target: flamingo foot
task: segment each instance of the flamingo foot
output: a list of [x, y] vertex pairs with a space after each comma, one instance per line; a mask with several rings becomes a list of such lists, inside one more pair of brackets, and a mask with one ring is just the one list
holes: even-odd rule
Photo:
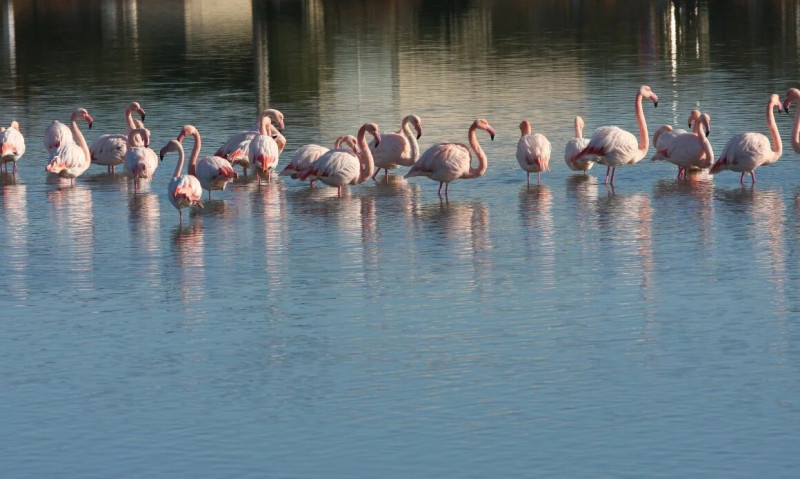
[[375, 179], [379, 173], [381, 169], [380, 166], [378, 169], [377, 167], [371, 179], [374, 180], [376, 180]]

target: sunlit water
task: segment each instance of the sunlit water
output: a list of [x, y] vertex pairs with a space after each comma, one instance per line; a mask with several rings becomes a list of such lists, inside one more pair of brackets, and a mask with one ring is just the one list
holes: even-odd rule
[[[587, 136], [599, 125], [616, 124], [635, 131], [633, 100], [638, 85], [649, 84], [660, 97], [659, 108], [644, 104], [650, 135], [662, 124], [682, 125], [695, 106], [712, 114], [712, 145], [718, 155], [732, 134], [766, 130], [764, 112], [768, 96], [798, 85], [799, 2], [580, 2], [322, 2], [108, 1], [83, 3], [4, 1], [0, 122], [20, 121], [29, 147], [16, 176], [0, 177], [0, 426], [0, 470], [9, 477], [225, 476], [310, 477], [793, 477], [800, 467], [800, 433], [798, 246], [800, 242], [800, 171], [789, 143], [792, 116], [778, 117], [785, 153], [777, 164], [757, 170], [757, 186], [739, 186], [739, 174], [724, 172], [711, 179], [676, 181], [674, 166], [646, 161], [618, 170], [615, 189], [604, 186], [599, 165], [585, 178], [567, 171], [562, 154], [576, 114], [584, 116]], [[66, 122], [72, 109], [85, 106], [96, 119], [87, 139], [124, 129], [123, 108], [132, 99], [141, 102], [158, 149], [190, 122], [201, 131], [207, 155], [268, 105], [284, 111], [288, 143], [281, 165], [304, 143], [327, 144], [369, 120], [394, 131], [406, 113], [423, 118], [422, 149], [441, 140], [464, 141], [472, 119], [485, 116], [498, 132], [495, 141], [478, 134], [490, 160], [485, 177], [451, 184], [449, 203], [439, 199], [434, 181], [399, 177], [351, 187], [340, 200], [332, 187], [313, 188], [282, 178], [267, 186], [241, 180], [180, 223], [164, 193], [176, 160], [168, 157], [138, 196], [128, 179], [94, 166], [74, 183], [46, 178], [42, 132], [54, 117]], [[514, 157], [519, 121], [526, 116], [554, 144], [551, 172], [529, 189]]]

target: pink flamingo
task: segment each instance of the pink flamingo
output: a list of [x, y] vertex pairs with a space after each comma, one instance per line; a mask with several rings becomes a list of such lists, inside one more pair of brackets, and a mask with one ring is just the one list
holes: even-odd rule
[[24, 138], [19, 129], [19, 123], [16, 121], [12, 121], [9, 128], [0, 130], [0, 160], [5, 167], [7, 173], [7, 163], [13, 162], [13, 174], [16, 175], [17, 171], [17, 161], [24, 155], [26, 148]]
[[441, 197], [442, 184], [446, 184], [444, 197], [448, 197], [449, 183], [455, 180], [477, 178], [484, 174], [488, 166], [488, 160], [477, 139], [476, 130], [480, 129], [488, 132], [493, 141], [496, 132], [485, 119], [479, 118], [474, 121], [468, 131], [469, 144], [475, 152], [478, 160], [478, 166], [474, 168], [470, 165], [472, 159], [470, 150], [465, 144], [450, 142], [444, 142], [436, 144], [427, 149], [404, 177], [425, 176], [440, 183], [438, 192]]
[[125, 117], [128, 130], [123, 134], [106, 134], [99, 137], [93, 142], [90, 148], [91, 158], [91, 162], [97, 164], [107, 166], [107, 170], [109, 174], [114, 174], [116, 165], [124, 163], [126, 154], [128, 150], [128, 134], [132, 129], [143, 128], [143, 122], [136, 123], [131, 114], [135, 111], [140, 114], [142, 121], [145, 117], [145, 112], [138, 102], [132, 102], [125, 108]]
[[375, 123], [366, 123], [359, 129], [357, 137], [358, 145], [357, 152], [345, 149], [333, 149], [328, 151], [309, 167], [298, 174], [301, 181], [311, 178], [319, 180], [328, 185], [337, 187], [338, 196], [342, 198], [342, 186], [361, 183], [372, 177], [374, 166], [373, 158], [365, 137], [369, 132], [374, 138], [377, 145], [381, 144], [381, 136]]
[[[421, 119], [415, 115], [408, 115], [402, 120], [401, 127], [398, 133], [382, 134], [379, 146], [374, 141], [369, 144], [375, 165], [375, 171], [372, 177], [373, 181], [381, 169], [384, 169], [386, 182], [388, 182], [388, 171], [402, 166], [412, 166], [419, 158], [419, 146], [417, 141], [422, 135]], [[409, 125], [413, 125], [416, 131], [416, 137], [412, 133]]]
[[756, 181], [754, 172], [759, 166], [771, 164], [777, 161], [782, 154], [782, 144], [772, 108], [777, 107], [780, 113], [781, 103], [778, 94], [772, 94], [767, 104], [766, 118], [768, 128], [771, 134], [772, 146], [769, 138], [760, 133], [750, 132], [738, 134], [729, 140], [719, 158], [709, 171], [711, 175], [723, 170], [741, 172], [740, 184], [744, 184], [744, 174], [749, 172], [754, 185]]
[[[700, 110], [695, 109], [690, 112], [688, 120], [688, 127], [692, 129], [692, 133], [682, 129], [674, 129], [669, 125], [664, 125], [657, 130], [653, 137], [653, 144], [657, 152], [651, 157], [651, 161], [657, 161], [666, 159], [660, 152], [667, 150], [672, 142], [679, 136], [688, 134], [690, 135], [697, 134], [694, 128], [696, 121], [702, 117]], [[679, 167], [678, 176], [679, 180], [683, 172], [683, 168]], [[706, 126], [705, 134], [707, 137], [710, 133], [709, 127]], [[710, 116], [707, 121], [703, 125], [710, 125]]]
[[662, 159], [679, 166], [678, 179], [685, 177], [686, 170], [701, 170], [711, 167], [714, 160], [713, 150], [706, 136], [710, 129], [710, 116], [698, 112], [699, 118], [695, 118], [692, 132], [677, 135], [673, 138], [654, 155], [652, 159], [654, 161]]
[[128, 135], [128, 150], [125, 156], [125, 171], [131, 174], [133, 178], [134, 188], [135, 193], [138, 193], [138, 179], [142, 178], [147, 180], [151, 180], [154, 173], [159, 164], [158, 158], [153, 150], [149, 148], [150, 140], [150, 130], [137, 128], [131, 130]]
[[181, 143], [176, 140], [170, 140], [160, 151], [160, 159], [163, 160], [167, 153], [175, 151], [178, 152], [179, 158], [171, 180], [167, 186], [167, 195], [170, 202], [179, 212], [179, 224], [182, 224], [182, 209], [186, 207], [197, 206], [204, 207], [201, 201], [202, 191], [202, 187], [200, 182], [195, 176], [188, 174], [182, 174], [182, 170], [185, 157], [184, 150]]
[[549, 141], [543, 134], [537, 133], [532, 133], [531, 123], [527, 120], [522, 120], [519, 126], [522, 133], [517, 145], [516, 157], [520, 166], [527, 173], [527, 184], [530, 185], [530, 172], [537, 172], [537, 184], [540, 184], [540, 176], [542, 171], [549, 171], [549, 163], [551, 152], [551, 145]]
[[[329, 148], [314, 144], [308, 144], [301, 147], [295, 152], [289, 164], [280, 172], [279, 176], [290, 176], [294, 179], [299, 179], [298, 173], [307, 169], [322, 156], [329, 151]], [[354, 153], [358, 153], [357, 140], [353, 135], [345, 135], [337, 138], [334, 143], [334, 149], [340, 148], [342, 143], [346, 143]], [[312, 179], [309, 186], [313, 188], [314, 180]]]
[[73, 135], [69, 127], [57, 120], [53, 120], [51, 124], [46, 128], [44, 135], [44, 143], [48, 153], [52, 154], [59, 147], [74, 143]]
[[574, 120], [575, 136], [568, 141], [565, 147], [565, 162], [570, 169], [574, 171], [583, 171], [585, 176], [588, 170], [592, 168], [597, 157], [590, 155], [586, 155], [576, 162], [572, 160], [589, 144], [589, 139], [581, 137], [584, 126], [584, 122], [581, 116], [576, 116]]
[[271, 120], [270, 131], [278, 146], [279, 154], [282, 152], [286, 144], [286, 138], [280, 133], [284, 128], [284, 116], [280, 111], [273, 109], [265, 109], [259, 116], [258, 122], [249, 130], [242, 131], [235, 134], [228, 139], [225, 144], [216, 151], [214, 156], [226, 158], [234, 165], [238, 165], [242, 166], [244, 175], [247, 176], [247, 171], [250, 167], [249, 150], [250, 143], [256, 135], [260, 135], [260, 124], [262, 119], [265, 115], [270, 117]]
[[263, 115], [261, 119], [260, 133], [251, 140], [248, 153], [249, 160], [256, 171], [259, 187], [261, 183], [262, 176], [266, 176], [267, 183], [271, 182], [271, 173], [277, 166], [280, 152], [277, 144], [270, 134], [271, 118], [267, 115]]
[[611, 185], [613, 186], [617, 166], [637, 163], [644, 157], [649, 148], [649, 141], [647, 127], [642, 107], [642, 98], [651, 99], [657, 108], [658, 96], [647, 86], [641, 86], [636, 95], [635, 104], [635, 114], [640, 133], [640, 138], [638, 144], [635, 135], [616, 126], [606, 126], [598, 128], [594, 133], [587, 146], [577, 155], [573, 161], [580, 161], [582, 157], [589, 154], [599, 156], [596, 162], [607, 166], [605, 184], [609, 184], [609, 172], [611, 172]]
[[51, 152], [49, 161], [45, 168], [46, 172], [58, 175], [65, 178], [70, 178], [72, 184], [74, 184], [74, 178], [78, 177], [89, 168], [90, 162], [90, 154], [88, 146], [77, 124], [77, 119], [82, 118], [88, 123], [88, 127], [91, 129], [93, 123], [93, 119], [87, 110], [83, 108], [79, 108], [74, 110], [71, 116], [71, 123], [72, 131], [70, 135], [78, 139], [78, 143], [70, 142], [57, 147]]
[[[794, 123], [791, 135], [791, 144], [794, 151], [800, 154], [800, 108], [796, 109]], [[782, 106], [788, 115], [791, 103], [800, 100], [800, 91], [796, 88], [790, 88], [787, 92]]]
[[234, 170], [229, 161], [224, 158], [217, 156], [204, 157], [198, 161], [198, 158], [201, 147], [201, 137], [198, 130], [192, 125], [184, 125], [176, 140], [181, 144], [186, 136], [194, 136], [194, 145], [192, 151], [188, 168], [188, 174], [197, 177], [202, 187], [208, 191], [208, 200], [211, 201], [211, 190], [224, 190], [226, 185], [238, 177], [238, 175]]

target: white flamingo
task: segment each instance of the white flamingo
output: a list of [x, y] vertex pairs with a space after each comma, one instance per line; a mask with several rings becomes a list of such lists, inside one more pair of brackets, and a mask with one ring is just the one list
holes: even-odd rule
[[530, 172], [537, 172], [537, 184], [540, 184], [540, 176], [542, 171], [549, 171], [549, 162], [551, 154], [551, 145], [549, 141], [543, 134], [537, 133], [532, 133], [532, 128], [529, 120], [523, 120], [520, 124], [521, 136], [517, 145], [516, 157], [521, 168], [526, 172], [528, 186], [530, 183]]
[[[301, 146], [295, 151], [289, 164], [280, 172], [279, 176], [289, 176], [294, 179], [299, 179], [298, 173], [307, 169], [330, 149], [321, 145], [311, 144]], [[342, 143], [346, 143], [355, 154], [358, 151], [357, 140], [353, 135], [345, 135], [337, 138], [334, 143], [334, 149], [340, 148]], [[312, 188], [315, 180], [309, 181]]]
[[566, 165], [573, 171], [583, 171], [585, 176], [588, 170], [592, 168], [597, 157], [590, 155], [586, 155], [576, 162], [572, 160], [589, 144], [589, 139], [581, 137], [584, 126], [584, 120], [579, 116], [574, 117], [575, 136], [568, 141], [565, 147], [565, 155], [564, 157]]
[[280, 133], [284, 128], [284, 116], [280, 111], [273, 109], [265, 109], [259, 116], [258, 122], [249, 129], [237, 133], [231, 136], [222, 147], [217, 150], [214, 155], [228, 159], [234, 165], [242, 166], [244, 175], [247, 176], [247, 171], [251, 166], [249, 156], [249, 149], [250, 143], [255, 136], [260, 134], [260, 122], [265, 115], [270, 117], [271, 121], [270, 130], [271, 134], [276, 142], [280, 154], [283, 150], [286, 144], [286, 138]]
[[726, 145], [720, 157], [708, 172], [714, 174], [720, 171], [729, 170], [741, 173], [740, 183], [744, 184], [745, 173], [750, 173], [753, 185], [756, 181], [754, 172], [759, 166], [771, 164], [777, 161], [782, 154], [782, 144], [774, 116], [773, 108], [777, 107], [780, 113], [781, 103], [778, 95], [772, 94], [767, 104], [767, 125], [771, 135], [772, 145], [769, 138], [762, 134], [753, 132], [741, 133], [730, 139]]
[[188, 170], [189, 175], [193, 175], [198, 178], [202, 187], [208, 191], [208, 200], [211, 201], [211, 190], [224, 190], [226, 185], [238, 177], [229, 161], [224, 158], [217, 156], [204, 157], [198, 161], [198, 158], [201, 147], [201, 137], [198, 130], [192, 125], [185, 125], [178, 136], [177, 141], [181, 143], [186, 136], [194, 136], [194, 144], [191, 155]]
[[[379, 146], [373, 140], [369, 146], [374, 159], [375, 169], [372, 180], [378, 175], [380, 169], [384, 169], [386, 182], [388, 182], [388, 171], [402, 166], [410, 167], [420, 158], [419, 146], [417, 141], [422, 135], [421, 119], [415, 115], [409, 115], [402, 119], [401, 128], [398, 133], [382, 134]], [[415, 136], [411, 131], [412, 124], [417, 132]]]
[[438, 143], [427, 149], [404, 177], [425, 176], [440, 183], [438, 192], [441, 197], [442, 184], [446, 184], [444, 197], [448, 197], [449, 182], [459, 179], [468, 179], [480, 177], [484, 174], [488, 166], [488, 160], [477, 139], [476, 130], [480, 129], [488, 132], [493, 141], [496, 132], [485, 119], [479, 118], [474, 121], [468, 131], [469, 144], [475, 152], [479, 163], [474, 169], [471, 165], [471, 153], [469, 147], [461, 143], [447, 142]]
[[132, 130], [138, 128], [143, 128], [143, 123], [133, 119], [132, 113], [137, 111], [143, 121], [145, 117], [145, 112], [138, 102], [132, 102], [125, 108], [125, 116], [127, 127], [127, 132], [120, 134], [108, 134], [102, 135], [95, 140], [90, 147], [91, 158], [91, 162], [97, 164], [107, 166], [107, 172], [114, 175], [116, 166], [124, 163], [126, 154], [128, 150], [128, 133]]
[[347, 185], [361, 183], [372, 177], [374, 166], [373, 158], [365, 137], [368, 132], [373, 136], [377, 144], [381, 144], [381, 136], [375, 123], [366, 123], [358, 130], [357, 141], [357, 153], [347, 149], [332, 149], [325, 153], [308, 168], [301, 172], [297, 172], [302, 182], [309, 178], [319, 180], [328, 185], [337, 187], [338, 196], [342, 198], [342, 188]]
[[[790, 140], [792, 147], [795, 152], [800, 153], [800, 106], [796, 110], [794, 122]], [[790, 88], [787, 92], [783, 104], [783, 108], [788, 115], [791, 103], [800, 100], [800, 91], [796, 88]]]
[[611, 172], [611, 185], [613, 186], [617, 166], [637, 163], [645, 156], [649, 148], [649, 141], [646, 122], [642, 108], [642, 98], [651, 99], [657, 108], [658, 96], [647, 86], [641, 86], [637, 92], [635, 102], [635, 114], [640, 134], [639, 142], [632, 133], [615, 126], [606, 126], [598, 128], [593, 134], [587, 146], [577, 155], [573, 161], [580, 161], [585, 155], [594, 155], [598, 157], [596, 162], [607, 166], [605, 184], [609, 184], [609, 172]]
[[52, 154], [57, 149], [62, 146], [74, 144], [74, 140], [72, 132], [68, 126], [57, 120], [53, 120], [51, 124], [47, 128], [44, 133], [44, 143], [48, 153]]
[[170, 202], [179, 212], [179, 223], [182, 223], [182, 209], [186, 207], [197, 206], [204, 207], [201, 201], [202, 193], [202, 187], [199, 180], [195, 176], [187, 174], [182, 174], [182, 170], [185, 156], [183, 147], [179, 141], [175, 140], [170, 140], [160, 151], [160, 159], [163, 160], [167, 153], [177, 151], [179, 156], [177, 165], [173, 173], [173, 177], [167, 186], [167, 196]]
[[715, 160], [712, 147], [706, 136], [710, 129], [710, 114], [701, 114], [695, 119], [692, 132], [677, 135], [672, 139], [654, 155], [653, 160], [664, 160], [679, 166], [678, 179], [685, 177], [686, 170], [700, 170], [709, 168]]
[[9, 128], [0, 130], [0, 160], [5, 167], [7, 173], [7, 165], [9, 162], [13, 163], [13, 174], [16, 175], [18, 169], [16, 164], [24, 154], [26, 150], [24, 138], [19, 129], [19, 123], [16, 121], [12, 121]]
[[45, 171], [65, 178], [69, 178], [74, 185], [74, 178], [79, 176], [89, 168], [90, 162], [90, 154], [89, 149], [84, 137], [77, 124], [77, 119], [82, 118], [88, 123], [88, 127], [91, 129], [93, 123], [93, 119], [87, 110], [83, 108], [79, 108], [74, 110], [71, 116], [71, 124], [72, 130], [70, 137], [78, 138], [78, 143], [70, 142], [60, 146], [51, 151], [50, 158], [45, 168]]
[[[666, 149], [671, 141], [679, 135], [691, 133], [683, 129], [676, 129], [669, 125], [663, 125], [654, 133], [653, 140], [653, 145], [657, 153], [651, 158], [652, 162], [663, 158], [658, 157], [658, 151]], [[690, 115], [688, 121], [688, 127], [693, 128], [695, 121], [700, 118], [701, 114], [700, 110], [695, 109], [690, 112]], [[706, 135], [708, 135], [708, 131], [706, 131]]]
[[142, 128], [131, 129], [128, 135], [128, 150], [125, 156], [124, 166], [126, 172], [132, 175], [133, 179], [135, 193], [138, 193], [138, 180], [142, 178], [150, 181], [159, 163], [158, 158], [153, 150], [149, 148], [150, 138], [150, 134], [149, 130]]
[[263, 115], [261, 121], [260, 132], [251, 141], [248, 152], [249, 162], [255, 170], [258, 177], [258, 184], [261, 185], [262, 176], [266, 176], [267, 183], [271, 182], [271, 173], [277, 166], [280, 152], [277, 144], [270, 134], [271, 118], [267, 115]]

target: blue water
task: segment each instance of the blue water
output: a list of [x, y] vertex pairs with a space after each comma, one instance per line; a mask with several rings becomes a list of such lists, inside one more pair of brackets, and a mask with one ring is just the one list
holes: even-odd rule
[[[604, 168], [596, 166], [586, 178], [568, 171], [561, 156], [576, 114], [584, 116], [587, 136], [600, 125], [616, 124], [635, 131], [633, 95], [646, 82], [660, 97], [659, 109], [644, 105], [650, 134], [664, 123], [683, 125], [692, 107], [712, 114], [712, 145], [718, 155], [729, 137], [743, 131], [767, 132], [763, 113], [769, 96], [797, 85], [798, 2], [736, 2], [735, 9], [702, 2], [596, 4], [592, 2], [435, 2], [384, 4], [349, 2], [134, 2], [119, 0], [83, 6], [24, 1], [4, 4], [0, 123], [18, 119], [29, 146], [17, 176], [0, 176], [0, 471], [12, 477], [794, 477], [800, 465], [798, 245], [800, 241], [800, 182], [789, 140], [793, 116], [778, 117], [785, 155], [774, 165], [757, 170], [757, 185], [741, 187], [736, 173], [678, 182], [674, 166], [646, 161], [618, 169], [615, 189], [603, 185]], [[155, 149], [175, 137], [186, 122], [198, 126], [208, 155], [268, 104], [285, 113], [287, 145], [281, 167], [303, 143], [326, 143], [370, 120], [393, 132], [408, 112], [423, 117], [422, 149], [441, 140], [464, 141], [472, 119], [485, 116], [498, 132], [495, 141], [478, 134], [490, 160], [486, 176], [452, 183], [448, 202], [437, 197], [438, 184], [421, 177], [352, 185], [341, 200], [332, 187], [313, 188], [282, 178], [260, 187], [251, 179], [239, 181], [180, 222], [164, 193], [175, 162], [168, 157], [144, 191], [135, 196], [129, 179], [94, 166], [74, 183], [46, 178], [42, 132], [54, 117], [66, 121], [73, 108], [85, 106], [96, 119], [87, 139], [124, 129], [122, 109], [132, 99], [143, 104]], [[528, 187], [513, 155], [523, 116], [553, 142], [553, 160], [540, 185]], [[748, 24], [746, 39], [725, 27], [736, 22]]]

